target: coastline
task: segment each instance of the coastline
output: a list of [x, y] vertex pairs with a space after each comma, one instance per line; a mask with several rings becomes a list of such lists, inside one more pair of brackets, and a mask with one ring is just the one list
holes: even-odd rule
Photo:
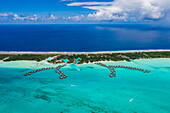
[[[16, 68], [25, 69], [23, 68], [28, 69], [35, 69], [47, 67], [56, 66], [63, 64], [64, 63], [53, 64], [45, 62], [39, 62], [32, 60], [16, 60], [18, 61], [14, 61], [4, 62], [0, 64], [0, 68]], [[133, 65], [133, 62], [128, 62], [124, 60], [120, 61], [98, 61], [100, 62], [108, 64], [114, 64], [118, 65], [120, 64], [124, 65], [123, 64], [125, 65], [130, 63], [130, 64], [132, 63]], [[135, 61], [142, 61], [140, 62], [150, 61], [159, 60], [157, 61], [161, 60], [165, 60], [170, 61], [170, 58], [150, 58], [146, 59], [135, 59]], [[76, 66], [90, 66], [94, 64], [95, 62], [91, 63], [87, 63], [79, 64]], [[66, 67], [66, 68], [70, 67], [70, 65], [69, 63]], [[40, 65], [37, 65], [38, 64]]]
[[[36, 66], [38, 65], [42, 65], [40, 67], [49, 66], [55, 66], [60, 64], [64, 62], [58, 61], [62, 59], [67, 59], [69, 60], [68, 64], [70, 64], [74, 63], [74, 59], [78, 58], [82, 58], [78, 65], [87, 64], [92, 64], [96, 62], [105, 62], [112, 63], [125, 61], [126, 62], [131, 62], [131, 60], [147, 59], [164, 58], [170, 58], [170, 50], [166, 50], [158, 49], [156, 50], [137, 50], [113, 51], [109, 51], [89, 52], [34, 52], [8, 51], [0, 51], [0, 67], [17, 67], [22, 68], [20, 67], [27, 68], [36, 68], [40, 66]], [[120, 55], [118, 54], [124, 54], [122, 55], [118, 56]]]
[[0, 51], [0, 54], [93, 54], [108, 53], [128, 53], [143, 52], [170, 52], [170, 49], [151, 49], [149, 50], [129, 50], [115, 51], [104, 51], [90, 52], [38, 52], [40, 51], [35, 52], [29, 51]]

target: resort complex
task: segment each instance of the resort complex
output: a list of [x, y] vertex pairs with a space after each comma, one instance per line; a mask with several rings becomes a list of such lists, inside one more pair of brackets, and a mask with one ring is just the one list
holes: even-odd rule
[[73, 63], [76, 61], [73, 59], [81, 58], [80, 62], [76, 63], [78, 64], [91, 63], [103, 61], [130, 61], [136, 59], [143, 59], [162, 58], [170, 58], [170, 51], [163, 51], [155, 50], [151, 51], [147, 50], [149, 51], [132, 51], [108, 52], [86, 52], [88, 53], [80, 52], [68, 52], [64, 53], [60, 52], [39, 52], [34, 52], [31, 53], [27, 52], [23, 53], [17, 52], [0, 52], [0, 60], [4, 60], [2, 61], [5, 62], [21, 60], [37, 61], [38, 62], [46, 60], [48, 63], [57, 64], [65, 62], [60, 59], [67, 59], [69, 60], [68, 63]]
[[26, 54], [20, 53], [16, 54], [5, 54], [1, 53], [0, 56], [1, 63], [12, 61], [21, 60], [33, 60], [38, 62], [37, 66], [41, 64], [41, 63], [54, 64], [52, 65], [59, 64], [59, 66], [55, 67], [56, 66], [50, 67], [44, 67], [40, 69], [35, 70], [24, 73], [24, 76], [31, 75], [31, 74], [46, 70], [52, 69], [57, 73], [59, 74], [59, 78], [62, 79], [67, 78], [66, 74], [62, 71], [61, 72], [61, 68], [65, 67], [68, 64], [73, 64], [69, 66], [72, 68], [76, 68], [76, 70], [80, 70], [77, 67], [78, 64], [91, 63], [93, 63], [107, 68], [110, 72], [109, 76], [112, 77], [116, 77], [116, 68], [122, 68], [126, 69], [137, 70], [145, 73], [149, 73], [151, 71], [135, 67], [119, 65], [106, 65], [103, 63], [100, 62], [103, 61], [126, 61], [130, 62], [136, 59], [141, 59], [164, 58], [170, 58], [170, 52], [168, 51], [145, 51], [139, 52], [141, 51], [135, 52], [131, 52], [126, 51], [128, 52], [123, 52], [117, 53], [119, 52], [111, 53], [113, 52], [103, 53], [80, 53], [74, 54], [76, 53], [60, 53], [56, 54], [52, 53], [48, 54], [32, 54], [24, 53]]
[[67, 53], [49, 54], [27, 54], [29, 53], [23, 54], [0, 54], [0, 59], [2, 62], [2, 63], [11, 61], [20, 60], [33, 60], [37, 61], [38, 65], [43, 62], [45, 62], [51, 64], [60, 64], [59, 66], [55, 67], [56, 66], [51, 67], [47, 67], [24, 73], [24, 76], [31, 75], [31, 74], [46, 70], [52, 69], [57, 73], [59, 74], [59, 78], [62, 79], [66, 78], [67, 77], [65, 73], [62, 70], [61, 72], [61, 68], [65, 67], [68, 64], [74, 64], [70, 66], [72, 67], [70, 68], [75, 68], [78, 70], [79, 70], [76, 65], [86, 63], [93, 63], [107, 68], [110, 72], [109, 76], [112, 77], [116, 77], [116, 68], [123, 68], [127, 69], [136, 70], [146, 73], [148, 73], [151, 71], [135, 67], [119, 65], [113, 65], [115, 66], [110, 65], [106, 65], [103, 63], [100, 62], [103, 61], [126, 61], [130, 62], [134, 60], [135, 59], [162, 58], [170, 58], [170, 52], [168, 51], [152, 51], [145, 52], [147, 51], [143, 52], [133, 52], [111, 53], [113, 52], [107, 53], [76, 53], [78, 54], [71, 53]]
[[[49, 67], [43, 68], [28, 72], [29, 73], [24, 73], [24, 76], [30, 75], [34, 73], [46, 70], [53, 69], [54, 69], [55, 72], [59, 74], [59, 78], [62, 79], [67, 78], [67, 77], [64, 73], [64, 72], [60, 70], [61, 68], [66, 66], [68, 61], [70, 60], [67, 59], [63, 59], [61, 60], [65, 62], [65, 64], [57, 66], [58, 67]], [[117, 65], [113, 66], [109, 65], [108, 66], [104, 64], [99, 62], [100, 63], [94, 63], [96, 64], [107, 68], [111, 71], [110, 72], [109, 76], [112, 77], [116, 77], [116, 73], [115, 68], [124, 68], [128, 69], [137, 70], [145, 73], [149, 73], [151, 71], [147, 70], [146, 70], [139, 68], [127, 66]], [[75, 65], [76, 68], [76, 65], [80, 62], [81, 58], [78, 58], [73, 61], [76, 61], [72, 64]], [[128, 59], [130, 60], [128, 61], [132, 60], [128, 57], [126, 56], [122, 56], [124, 57]]]

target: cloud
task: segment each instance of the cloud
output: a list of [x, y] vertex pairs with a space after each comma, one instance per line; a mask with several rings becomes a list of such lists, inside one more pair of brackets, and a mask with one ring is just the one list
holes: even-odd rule
[[51, 14], [49, 18], [47, 19], [53, 20], [58, 19], [58, 17], [52, 14]]
[[86, 17], [83, 15], [79, 15], [75, 16], [69, 16], [67, 19], [74, 21], [80, 21], [84, 19]]
[[35, 15], [37, 14], [32, 15], [20, 14], [12, 13], [8, 13], [9, 12], [5, 13], [0, 13], [0, 23], [69, 23], [80, 22], [84, 21], [86, 17], [83, 15], [77, 15], [65, 17], [59, 17], [53, 14], [49, 15], [43, 15], [45, 16], [39, 15]]
[[12, 15], [15, 17], [12, 19], [17, 20], [24, 20], [25, 18], [26, 17], [21, 17], [16, 14]]
[[38, 17], [39, 18], [36, 14], [27, 16], [21, 16], [17, 14], [13, 14], [13, 20], [17, 20], [21, 21], [19, 20], [23, 21], [26, 20], [37, 21]]
[[60, 0], [60, 2], [67, 2], [74, 1], [76, 0]]
[[8, 16], [8, 13], [0, 13], [0, 16]]
[[111, 2], [75, 2], [67, 4], [67, 6], [77, 6], [90, 5], [109, 5], [113, 3]]
[[159, 20], [166, 17], [167, 16], [169, 11], [170, 11], [170, 0], [127, 0], [115, 0], [112, 2], [74, 2], [66, 5], [69, 6], [82, 6], [82, 8], [85, 8], [90, 9], [95, 11], [95, 13], [89, 14], [88, 17], [89, 19], [102, 20], [116, 20], [114, 19], [123, 20], [130, 20], [132, 19], [136, 21], [139, 20]]
[[5, 13], [0, 13], [0, 16], [3, 17], [7, 17], [13, 14], [14, 13], [9, 12], [11, 13], [3, 12]]

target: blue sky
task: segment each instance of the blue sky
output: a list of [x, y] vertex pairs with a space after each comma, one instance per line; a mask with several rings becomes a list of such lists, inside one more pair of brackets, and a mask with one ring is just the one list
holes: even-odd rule
[[61, 21], [64, 22], [93, 22], [114, 22], [112, 23], [119, 22], [136, 22], [134, 23], [143, 22], [152, 22], [169, 21], [169, 14], [170, 10], [169, 6], [170, 4], [170, 0], [1, 0], [0, 3], [0, 23], [17, 22], [22, 22], [20, 23], [29, 22], [46, 22], [44, 21], [57, 22]]
[[[67, 5], [68, 3], [77, 2], [83, 2], [94, 1], [92, 0], [74, 0], [76, 1], [68, 0], [50, 0], [1, 0], [0, 3], [0, 11], [3, 12], [8, 12], [19, 13], [38, 14], [43, 15], [51, 13], [60, 14], [58, 15], [63, 16], [76, 15], [86, 13], [90, 13], [92, 10], [79, 7], [68, 7]], [[61, 15], [62, 11], [65, 14]]]

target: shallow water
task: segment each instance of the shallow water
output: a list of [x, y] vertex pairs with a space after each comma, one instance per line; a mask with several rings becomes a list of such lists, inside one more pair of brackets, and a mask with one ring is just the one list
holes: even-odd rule
[[117, 77], [111, 78], [108, 76], [109, 70], [103, 67], [94, 64], [90, 64], [78, 65], [78, 67], [81, 71], [73, 70], [70, 65], [63, 69], [64, 73], [68, 75], [67, 79], [60, 80], [58, 77], [58, 74], [51, 70], [40, 72], [27, 77], [23, 76], [23, 73], [32, 70], [28, 68], [9, 68], [5, 67], [5, 64], [0, 64], [0, 113], [89, 113], [93, 112], [98, 113], [160, 113], [166, 113], [170, 112], [170, 59], [147, 59], [145, 60], [137, 60], [130, 62], [104, 62], [105, 64], [114, 65], [126, 65], [133, 66], [146, 69], [151, 70], [151, 73], [144, 73], [132, 70], [124, 69], [116, 69]]

